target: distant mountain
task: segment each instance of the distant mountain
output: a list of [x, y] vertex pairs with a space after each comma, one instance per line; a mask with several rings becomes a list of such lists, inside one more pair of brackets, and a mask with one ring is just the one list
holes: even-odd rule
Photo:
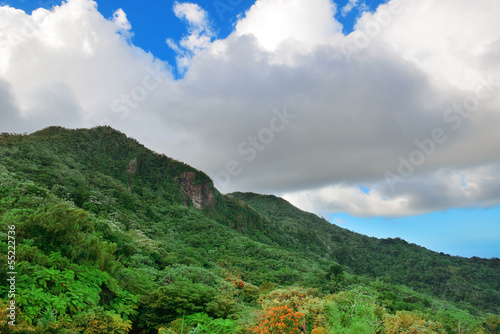
[[[154, 152], [110, 127], [70, 130], [59, 127], [50, 127], [29, 135], [0, 133], [0, 176], [1, 262], [4, 267], [12, 260], [8, 240], [15, 234], [15, 299], [9, 285], [0, 289], [0, 333], [158, 333], [230, 333], [271, 332], [276, 333], [401, 332], [413, 326], [433, 332], [457, 333], [466, 328], [469, 332], [498, 333], [500, 306], [500, 259], [460, 258], [434, 252], [398, 239], [376, 239], [348, 231], [312, 214], [299, 210], [281, 198], [250, 193], [221, 194], [207, 175], [191, 166]], [[288, 331], [271, 331], [272, 314], [295, 317]], [[10, 326], [7, 308], [14, 300], [16, 308], [16, 327]], [[5, 283], [11, 276], [12, 268], [3, 267], [0, 276]]]

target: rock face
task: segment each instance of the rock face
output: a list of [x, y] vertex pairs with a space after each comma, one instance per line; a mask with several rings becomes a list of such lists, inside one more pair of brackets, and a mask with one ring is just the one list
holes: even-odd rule
[[130, 160], [126, 173], [129, 174], [133, 175], [137, 173], [138, 160], [136, 156], [134, 159]]
[[129, 175], [128, 178], [128, 190], [131, 191], [131, 184], [132, 178], [131, 176], [136, 174], [137, 172], [137, 170], [138, 160], [136, 156], [134, 159], [130, 160], [126, 173]]
[[[196, 209], [204, 209], [214, 205], [214, 196], [213, 192], [210, 188], [208, 183], [205, 179], [200, 183], [195, 183], [195, 172], [191, 171], [182, 173], [181, 178], [181, 185], [182, 193], [187, 200], [188, 198], [192, 201], [193, 205]], [[190, 203], [184, 203], [187, 205]]]

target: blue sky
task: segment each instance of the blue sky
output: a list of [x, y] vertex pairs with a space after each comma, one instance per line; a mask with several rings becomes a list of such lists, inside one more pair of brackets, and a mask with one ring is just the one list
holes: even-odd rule
[[373, 218], [360, 218], [344, 213], [329, 214], [326, 218], [341, 227], [367, 235], [382, 238], [401, 238], [411, 243], [417, 244], [434, 251], [465, 257], [471, 257], [475, 256], [488, 258], [497, 256], [500, 252], [500, 244], [497, 239], [500, 232], [499, 224], [500, 208], [496, 207], [488, 210], [480, 209], [456, 209], [443, 212], [438, 212], [402, 218], [394, 218], [390, 219], [377, 217]]
[[433, 250], [461, 256], [500, 257], [500, 135], [498, 131], [500, 124], [500, 23], [495, 14], [500, 11], [500, 3], [495, 0], [449, 0], [335, 1], [336, 12], [329, 0], [288, 0], [130, 1], [97, 0], [97, 11], [91, 0], [0, 0], [0, 4], [24, 10], [27, 14], [0, 6], [0, 122], [2, 131], [31, 132], [52, 124], [73, 128], [109, 124], [157, 151], [192, 165], [210, 175], [221, 192], [250, 191], [280, 195], [302, 209], [316, 213], [345, 228], [375, 237], [399, 237]]

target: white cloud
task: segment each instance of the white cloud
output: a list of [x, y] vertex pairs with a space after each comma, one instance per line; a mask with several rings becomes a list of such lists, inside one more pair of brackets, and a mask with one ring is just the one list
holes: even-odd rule
[[[499, 25], [496, 13], [500, 3], [490, 0], [479, 0], [472, 5], [466, 1], [443, 0], [438, 2], [430, 0], [414, 1], [416, 0], [396, 1], [392, 0], [388, 5], [381, 5], [375, 14], [365, 13], [357, 23], [356, 28], [363, 31], [369, 30], [375, 21], [384, 22], [391, 4], [395, 3], [399, 4], [396, 11], [402, 13], [390, 15], [390, 23], [381, 29], [381, 33], [376, 37], [398, 52], [401, 56], [415, 64], [423, 71], [429, 75], [429, 79], [444, 88], [452, 86], [462, 89], [473, 89], [480, 76], [485, 76], [482, 67], [482, 58], [500, 37], [496, 30]], [[497, 61], [495, 72], [499, 70]], [[493, 69], [488, 67], [487, 72]]]
[[126, 13], [122, 10], [124, 9], [119, 9], [114, 12], [113, 17], [113, 21], [116, 25], [121, 33], [123, 34], [125, 38], [129, 39], [134, 35], [131, 31], [132, 27], [130, 23], [127, 18]]
[[409, 199], [404, 196], [400, 196], [390, 199], [385, 198], [378, 191], [373, 190], [367, 195], [357, 187], [353, 186], [334, 185], [312, 190], [286, 194], [282, 197], [291, 203], [308, 211], [324, 214], [331, 212], [348, 212], [353, 215], [365, 216], [406, 215], [417, 214], [420, 212], [409, 209]]
[[339, 184], [311, 190], [287, 193], [282, 196], [293, 204], [312, 212], [320, 214], [335, 212], [346, 212], [359, 217], [371, 217], [375, 216], [396, 217], [423, 214], [432, 211], [448, 210], [450, 208], [489, 208], [497, 205], [500, 201], [500, 183], [495, 176], [500, 170], [500, 163], [461, 170], [441, 169], [406, 181], [394, 192], [383, 182], [370, 183], [371, 191], [367, 193], [352, 185]]
[[[70, 0], [51, 11], [40, 9], [30, 15], [9, 7], [0, 7], [0, 120], [3, 131], [29, 132], [48, 125], [82, 127], [107, 122], [154, 149], [221, 177], [229, 174], [230, 181], [222, 191], [235, 190], [282, 194], [300, 206], [317, 212], [342, 211], [361, 216], [403, 216], [456, 207], [489, 206], [500, 204], [499, 185], [494, 180], [499, 171], [500, 141], [500, 23], [494, 15], [500, 11], [500, 3], [494, 0], [392, 1], [372, 13], [364, 13], [356, 27], [357, 31], [347, 37], [340, 33], [342, 27], [334, 18], [336, 6], [328, 0], [258, 0], [238, 23], [229, 38], [216, 40], [207, 13], [196, 4], [175, 3], [175, 14], [188, 24], [188, 35], [178, 42], [171, 41], [185, 67], [185, 78], [174, 80], [167, 64], [131, 44], [128, 38], [132, 32], [124, 11], [117, 11], [111, 20], [104, 18], [90, 0]], [[384, 178], [387, 171], [397, 175], [402, 159], [416, 161], [411, 174], [392, 189]], [[441, 129], [446, 140], [434, 144], [433, 152], [419, 160], [419, 144], [432, 138], [435, 129]], [[277, 121], [276, 110], [283, 112], [284, 107], [293, 118]], [[360, 184], [372, 189], [367, 195], [359, 189]], [[472, 104], [470, 113], [459, 104]], [[234, 161], [241, 167], [235, 173]]]
[[344, 7], [342, 7], [341, 11], [341, 15], [344, 17], [348, 14], [355, 8], [359, 5], [358, 4], [359, 0], [349, 0]]
[[288, 41], [299, 42], [302, 47], [306, 47], [319, 44], [327, 43], [333, 35], [342, 30], [342, 25], [333, 18], [336, 12], [336, 6], [331, 0], [258, 0], [246, 13], [245, 17], [239, 20], [236, 26], [235, 35], [240, 36], [248, 34], [255, 36], [260, 46], [269, 51], [276, 50], [280, 44]]
[[198, 29], [198, 27], [206, 27], [208, 20], [207, 14], [199, 5], [192, 3], [183, 3], [175, 2], [173, 9], [176, 16], [181, 19], [185, 19], [188, 23], [194, 27], [194, 29]]
[[369, 11], [369, 8], [367, 4], [363, 1], [362, 3], [358, 5], [358, 12], [362, 13], [365, 12]]
[[24, 128], [22, 132], [31, 131], [53, 124], [72, 126], [87, 126], [98, 123], [103, 119], [113, 115], [110, 105], [113, 99], [136, 85], [147, 74], [146, 67], [153, 66], [154, 58], [142, 50], [130, 45], [124, 36], [128, 34], [125, 16], [118, 11], [113, 20], [106, 20], [97, 10], [94, 1], [72, 0], [50, 11], [39, 9], [28, 15], [22, 11], [0, 6], [0, 21], [7, 32], [0, 42], [1, 76], [10, 85], [10, 93], [16, 105], [18, 114], [23, 121], [17, 128]]
[[198, 5], [193, 3], [183, 3], [175, 2], [173, 8], [175, 15], [180, 19], [185, 21], [188, 25], [188, 31], [189, 35], [182, 38], [180, 42], [176, 43], [173, 39], [167, 39], [167, 43], [177, 54], [177, 62], [183, 73], [188, 68], [190, 60], [194, 53], [198, 51], [207, 49], [211, 44], [212, 39], [215, 35], [211, 27], [207, 12]]

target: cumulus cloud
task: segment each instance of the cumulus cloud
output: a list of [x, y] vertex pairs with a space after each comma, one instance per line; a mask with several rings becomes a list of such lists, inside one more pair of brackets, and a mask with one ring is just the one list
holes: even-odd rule
[[494, 176], [499, 172], [500, 163], [460, 170], [442, 169], [407, 180], [393, 191], [385, 182], [377, 182], [369, 184], [370, 190], [366, 193], [358, 187], [351, 185], [339, 184], [312, 190], [288, 193], [283, 197], [293, 204], [313, 212], [324, 214], [334, 212], [346, 212], [361, 217], [373, 217], [377, 216], [396, 217], [423, 214], [433, 211], [441, 211], [456, 207], [467, 208], [489, 208], [497, 205], [500, 201], [500, 183]]
[[0, 118], [0, 123], [2, 126], [2, 132], [23, 132], [23, 130], [19, 123], [20, 123], [17, 106], [15, 104], [15, 100], [13, 96], [12, 97], [11, 87], [8, 82], [7, 82], [0, 78], [0, 111], [1, 109]]
[[361, 13], [369, 11], [369, 8], [363, 0], [360, 4], [359, 0], [350, 0], [341, 8], [340, 13], [341, 17], [345, 17], [351, 13], [354, 9], [357, 9], [357, 12], [363, 14]]
[[[473, 6], [464, 1], [457, 1], [447, 0], [436, 2], [427, 0], [423, 1], [407, 0], [405, 1], [391, 1], [387, 4], [380, 6], [375, 13], [365, 13], [358, 21], [355, 27], [358, 31], [374, 34], [375, 39], [379, 39], [388, 45], [404, 58], [415, 64], [423, 71], [428, 74], [429, 78], [444, 88], [451, 86], [472, 90], [480, 78], [493, 70], [498, 72], [498, 58], [496, 67], [483, 68], [481, 58], [490, 52], [496, 50], [493, 44], [499, 41], [500, 35], [493, 30], [499, 24], [495, 14], [487, 8], [497, 8], [498, 4], [490, 0], [480, 0]], [[377, 29], [377, 21], [381, 28]]]
[[113, 21], [116, 25], [118, 27], [118, 31], [121, 32], [126, 39], [130, 39], [133, 35], [132, 30], [131, 32], [132, 27], [130, 23], [127, 18], [126, 13], [121, 9], [117, 9], [113, 15]]
[[315, 0], [311, 1], [297, 0], [258, 0], [250, 9], [246, 14], [244, 18], [240, 19], [236, 25], [235, 32], [235, 36], [248, 35], [255, 36], [260, 46], [267, 50], [273, 51], [281, 44], [288, 41], [300, 43], [300, 47], [306, 47], [326, 43], [330, 40], [331, 36], [342, 30], [342, 25], [333, 18], [337, 10], [335, 3], [329, 0]]
[[[300, 207], [320, 213], [340, 211], [362, 216], [404, 216], [457, 207], [499, 205], [498, 185], [494, 180], [498, 174], [500, 107], [500, 24], [495, 16], [500, 10], [500, 3], [493, 0], [478, 0], [473, 4], [465, 0], [392, 0], [375, 11], [361, 15], [354, 32], [346, 36], [341, 33], [343, 27], [335, 18], [337, 6], [329, 0], [258, 0], [236, 24], [233, 33], [226, 38], [216, 40], [206, 11], [194, 3], [175, 3], [173, 10], [187, 25], [187, 37], [169, 43], [178, 53], [184, 78], [173, 80], [171, 66], [130, 43], [132, 28], [123, 11], [117, 11], [111, 20], [104, 18], [91, 0], [71, 0], [50, 11], [39, 9], [30, 15], [10, 7], [0, 7], [0, 100], [2, 128], [29, 131], [51, 124], [77, 127], [108, 123], [136, 138], [155, 150], [191, 164], [212, 176], [221, 192], [237, 190], [281, 194]], [[359, 189], [360, 185], [372, 189], [367, 193]]]
[[349, 0], [344, 6], [341, 10], [341, 15], [345, 17], [348, 14], [356, 7], [358, 6], [359, 0]]
[[180, 68], [181, 72], [183, 72], [188, 68], [190, 59], [195, 52], [206, 49], [210, 46], [212, 39], [215, 35], [211, 27], [207, 12], [198, 5], [194, 3], [183, 3], [175, 2], [173, 8], [175, 15], [180, 19], [186, 22], [188, 26], [188, 35], [182, 38], [180, 42], [176, 42], [170, 38], [166, 40], [167, 44], [177, 53], [177, 63]]
[[9, 7], [0, 7], [0, 15], [4, 33], [0, 38], [1, 78], [9, 84], [11, 94], [18, 115], [26, 132], [33, 131], [48, 125], [87, 126], [99, 124], [102, 120], [115, 119], [119, 123], [121, 114], [115, 112], [111, 106], [114, 99], [128, 93], [141, 82], [148, 73], [148, 68], [157, 68], [156, 63], [164, 64], [151, 55], [130, 44], [127, 39], [130, 34], [130, 26], [123, 11], [117, 11], [112, 20], [105, 19], [97, 10], [95, 1], [73, 0], [51, 10], [39, 9], [29, 15], [22, 11]]

